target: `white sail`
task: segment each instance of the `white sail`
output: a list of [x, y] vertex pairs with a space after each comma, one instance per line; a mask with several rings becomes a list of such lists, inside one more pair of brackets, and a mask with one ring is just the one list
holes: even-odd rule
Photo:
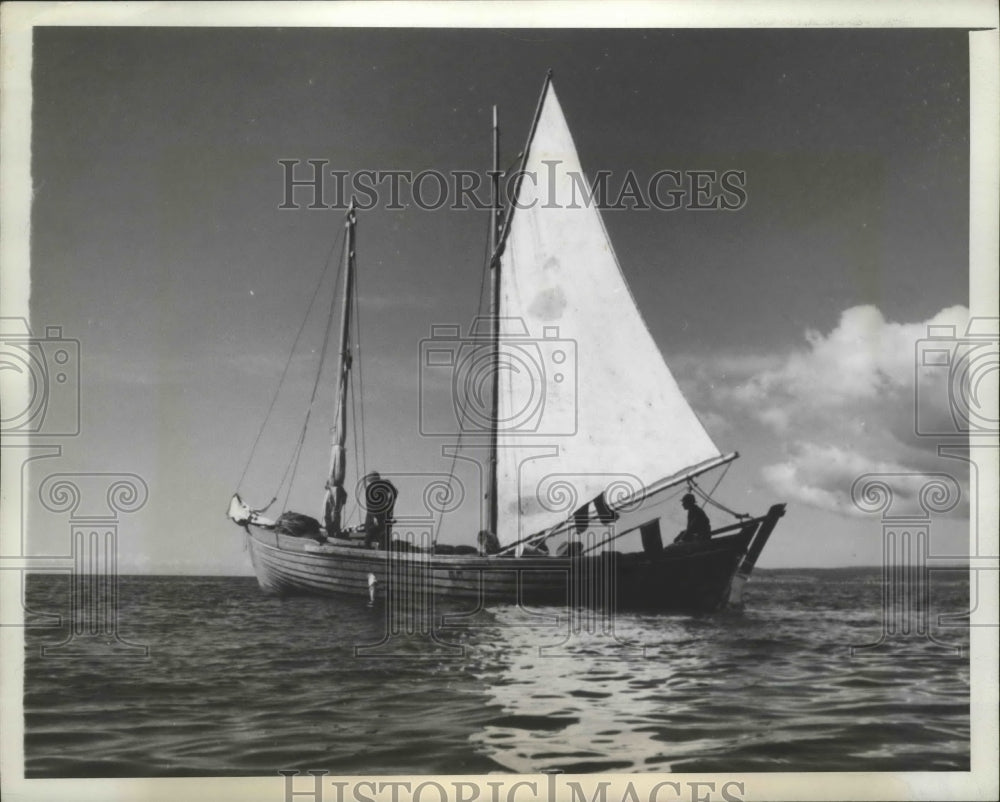
[[499, 539], [504, 546], [557, 524], [610, 487], [634, 491], [721, 454], [682, 395], [641, 316], [620, 269], [595, 204], [586, 202], [586, 184], [576, 150], [551, 83], [546, 90], [501, 260], [499, 388], [497, 494]]

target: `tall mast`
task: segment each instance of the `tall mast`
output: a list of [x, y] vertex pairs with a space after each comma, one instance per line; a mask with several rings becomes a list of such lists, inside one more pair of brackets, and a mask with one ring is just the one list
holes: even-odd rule
[[497, 532], [498, 513], [497, 496], [497, 454], [499, 399], [500, 260], [497, 248], [500, 219], [499, 137], [498, 116], [497, 107], [493, 105], [493, 116], [492, 159], [493, 165], [491, 174], [492, 202], [489, 237], [490, 269], [491, 286], [490, 303], [492, 374], [489, 459], [488, 468], [488, 529], [492, 534]]
[[499, 147], [499, 133], [497, 107], [493, 106], [493, 153], [491, 222], [489, 236], [490, 270], [491, 283], [490, 304], [492, 365], [491, 423], [488, 474], [488, 530], [493, 533], [497, 532], [498, 517], [497, 464], [499, 400], [500, 314], [500, 256], [509, 230], [529, 153], [541, 113], [545, 97], [552, 78], [551, 68], [546, 75], [530, 127], [527, 142], [521, 156], [516, 186], [501, 225]]
[[506, 240], [510, 230], [520, 191], [532, 143], [537, 129], [547, 92], [552, 80], [553, 71], [549, 69], [546, 74], [532, 120], [526, 144], [521, 154], [519, 167], [515, 176], [516, 180], [513, 193], [509, 199], [506, 215], [503, 216], [502, 223], [496, 239], [496, 246], [492, 254], [495, 259], [503, 251]]
[[325, 524], [328, 536], [336, 536], [342, 531], [342, 515], [347, 496], [344, 488], [346, 453], [345, 449], [347, 408], [347, 392], [351, 366], [350, 339], [351, 314], [355, 264], [355, 239], [356, 215], [353, 198], [347, 213], [346, 225], [347, 229], [344, 262], [345, 276], [339, 347], [338, 393], [335, 429], [332, 437], [330, 469], [327, 483], [324, 510]]

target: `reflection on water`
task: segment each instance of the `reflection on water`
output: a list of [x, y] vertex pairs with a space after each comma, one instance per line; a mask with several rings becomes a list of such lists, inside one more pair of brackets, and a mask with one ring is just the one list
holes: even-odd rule
[[[391, 649], [355, 656], [356, 645], [378, 643], [386, 633], [384, 612], [353, 599], [273, 598], [261, 594], [251, 578], [125, 577], [121, 588], [123, 637], [151, 648], [148, 660], [56, 660], [41, 657], [39, 646], [61, 642], [67, 634], [50, 628], [27, 630], [25, 747], [27, 776], [267, 775], [282, 769], [325, 769], [335, 774], [634, 771], [955, 770], [969, 766], [969, 661], [930, 644], [904, 657], [851, 657], [849, 646], [877, 640], [881, 630], [879, 573], [856, 571], [762, 572], [748, 587], [746, 611], [716, 615], [618, 615], [613, 636], [579, 618], [500, 607], [470, 618], [448, 617], [436, 634], [459, 649], [430, 644], [418, 637], [394, 642]], [[934, 572], [931, 598], [937, 612], [959, 613], [968, 608], [968, 576], [957, 572]], [[68, 593], [65, 578], [40, 576], [29, 580], [28, 604], [38, 612], [61, 611]], [[967, 646], [967, 629], [935, 630], [941, 641]]]
[[[498, 611], [496, 631], [482, 665], [471, 670], [489, 688], [488, 695], [502, 708], [503, 714], [490, 720], [482, 730], [469, 737], [473, 744], [498, 763], [521, 774], [556, 768], [568, 773], [661, 770], [667, 759], [649, 724], [654, 720], [658, 706], [649, 691], [674, 679], [675, 667], [652, 656], [644, 657], [642, 645], [628, 642], [620, 631], [613, 633], [585, 631], [570, 638], [564, 615], [562, 628], [511, 626], [524, 618], [511, 608]], [[681, 632], [673, 618], [660, 619], [663, 638], [679, 641]]]

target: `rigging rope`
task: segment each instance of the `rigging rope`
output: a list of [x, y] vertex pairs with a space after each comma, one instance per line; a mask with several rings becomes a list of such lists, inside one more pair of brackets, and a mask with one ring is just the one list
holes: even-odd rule
[[[328, 273], [331, 262], [331, 257], [336, 247], [338, 240], [335, 239], [329, 250], [322, 270], [317, 281], [308, 306], [285, 362], [278, 384], [258, 433], [253, 443], [250, 454], [237, 485], [237, 493], [241, 490], [266, 426], [272, 414], [284, 383], [295, 352], [324, 279]], [[277, 498], [277, 493], [270, 503], [264, 509], [271, 506]], [[342, 242], [346, 239], [342, 230], [340, 238]]]
[[[300, 439], [292, 453], [278, 486], [275, 492], [275, 496], [263, 511], [267, 509], [277, 500], [286, 481], [289, 477], [291, 470], [297, 459], [297, 454], [301, 448], [303, 439], [300, 435]], [[282, 506], [287, 506], [288, 495], [290, 494], [291, 484], [289, 484], [288, 491], [285, 495], [285, 500]], [[308, 419], [308, 415], [304, 416], [303, 431]]]
[[[358, 449], [359, 444], [357, 420], [357, 403], [353, 373], [349, 375], [349, 386], [351, 397], [351, 403], [352, 439], [354, 451], [355, 463], [355, 467], [360, 465]], [[362, 477], [366, 474], [361, 474], [358, 478]]]
[[[451, 463], [449, 467], [447, 485], [449, 496], [451, 492], [451, 486], [459, 453], [462, 449], [467, 413], [465, 403], [461, 409], [457, 445], [451, 456]], [[476, 317], [481, 316], [483, 307], [486, 278], [490, 270], [490, 263], [492, 256], [489, 246], [490, 241], [488, 236], [484, 246], [483, 264]], [[445, 513], [442, 508], [436, 523], [431, 545], [436, 544]], [[492, 340], [486, 347], [492, 347]], [[497, 377], [494, 373], [494, 382]], [[478, 357], [474, 353], [473, 358]], [[484, 346], [480, 345], [477, 350]]]
[[751, 516], [747, 514], [735, 512], [712, 498], [712, 495], [730, 468], [732, 463], [728, 463], [711, 490], [707, 493], [697, 484], [693, 478], [688, 479], [688, 487], [690, 488], [702, 498], [704, 502], [713, 506], [723, 511], [737, 519], [749, 519]]
[[360, 270], [357, 266], [357, 257], [355, 255], [354, 293], [353, 302], [354, 307], [356, 363], [357, 367], [360, 416], [361, 444], [361, 462], [355, 464], [361, 467], [360, 477], [368, 474], [367, 466], [366, 429], [364, 404], [365, 398], [361, 349], [360, 298]]
[[330, 308], [326, 324], [319, 360], [319, 365], [314, 382], [309, 403], [305, 417], [298, 444], [294, 453], [294, 464], [286, 495], [285, 504], [286, 504], [292, 488], [298, 468], [306, 433], [322, 375], [332, 327], [336, 309], [336, 289], [343, 273], [343, 256], [346, 249], [346, 236], [342, 238], [343, 244], [341, 251], [340, 265], [334, 285], [334, 291], [331, 295]]
[[[283, 509], [287, 509], [289, 499], [294, 479], [293, 468], [297, 469], [305, 438], [304, 434], [307, 426], [309, 417], [307, 412], [302, 432], [292, 453], [289, 463], [282, 481], [283, 484], [286, 478], [291, 473], [291, 478], [288, 483], [281, 506]], [[275, 496], [280, 495], [281, 487], [280, 484]]]
[[731, 467], [733, 463], [731, 462], [726, 463], [722, 472], [719, 476], [712, 488], [709, 492], [709, 496], [713, 494], [728, 472]]

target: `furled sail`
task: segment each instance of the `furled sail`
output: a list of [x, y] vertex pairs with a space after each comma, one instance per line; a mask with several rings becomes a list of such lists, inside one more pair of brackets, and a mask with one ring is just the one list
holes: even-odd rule
[[505, 546], [564, 521], [583, 505], [609, 492], [635, 491], [721, 454], [680, 392], [640, 314], [619, 267], [596, 205], [586, 202], [588, 186], [557, 97], [549, 83], [525, 161], [525, 171], [501, 259], [500, 332], [498, 365], [497, 466], [498, 537]]

